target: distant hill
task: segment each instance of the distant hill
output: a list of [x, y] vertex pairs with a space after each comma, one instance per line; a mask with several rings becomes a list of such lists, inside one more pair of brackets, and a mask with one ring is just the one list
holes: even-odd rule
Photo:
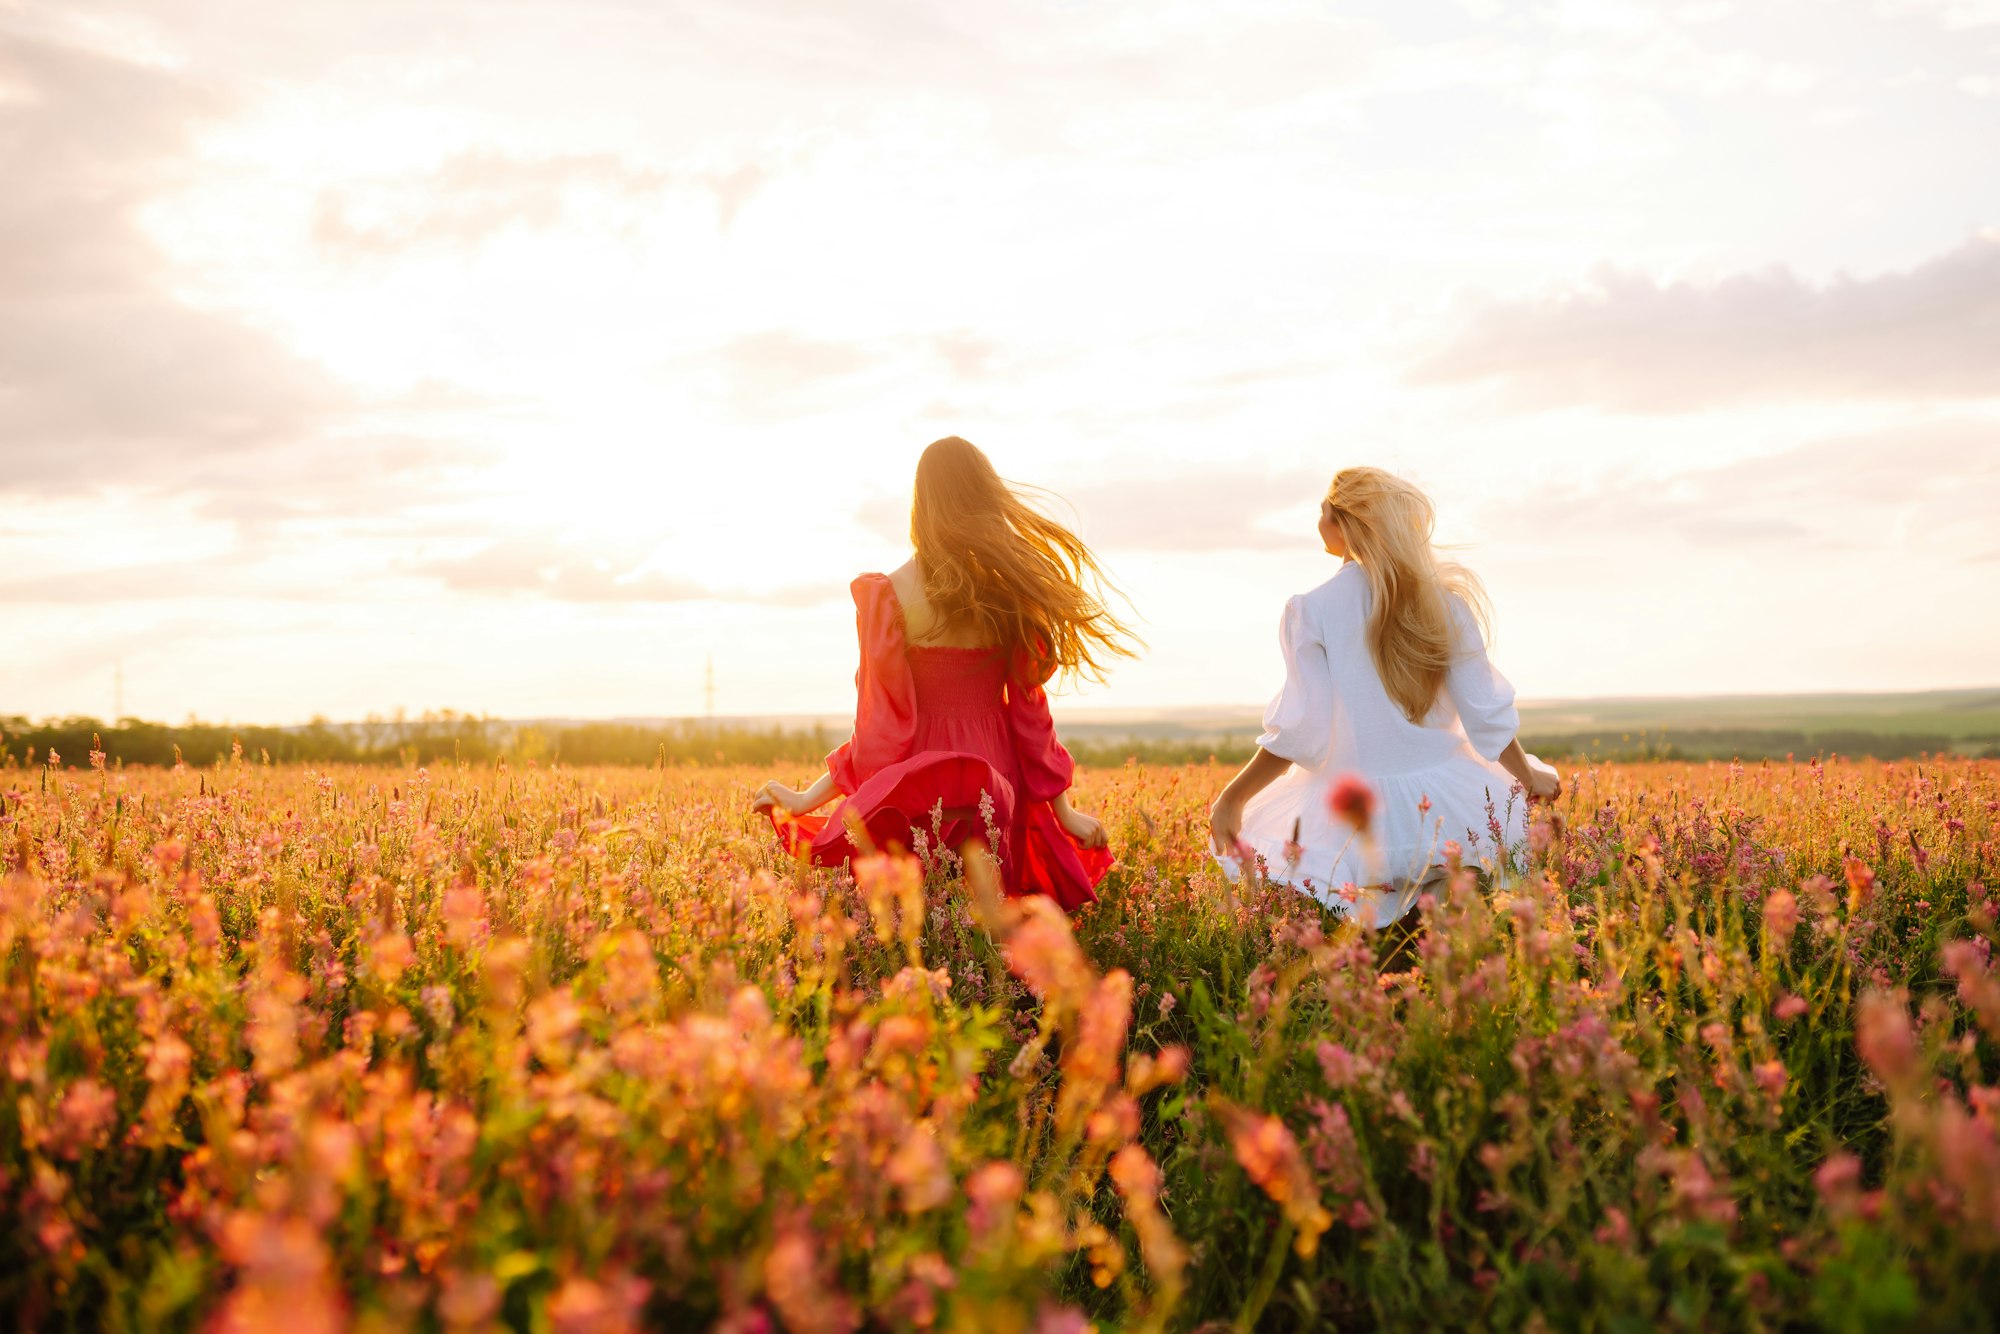
[[2000, 688], [1914, 692], [1606, 699], [1539, 702], [1521, 707], [1524, 744], [1545, 754], [1767, 759], [1830, 753], [1895, 758], [1937, 753], [2000, 756]]
[[[1778, 759], [1832, 753], [1890, 758], [1929, 754], [2000, 755], [2000, 687], [1917, 692], [1654, 697], [1529, 701], [1520, 705], [1524, 746], [1549, 757]], [[1211, 708], [1145, 712], [1057, 711], [1059, 728], [1073, 749], [1115, 750], [1120, 742], [1135, 742], [1145, 751], [1198, 749], [1203, 743], [1215, 747], [1218, 758], [1246, 757], [1261, 727], [1260, 710]]]
[[1522, 705], [1523, 729], [1555, 731], [1742, 728], [1820, 730], [1857, 729], [1889, 734], [1931, 733], [1958, 739], [2000, 736], [2000, 687], [1916, 692], [1857, 694], [1740, 695], [1700, 697], [1626, 698], [1539, 701]]

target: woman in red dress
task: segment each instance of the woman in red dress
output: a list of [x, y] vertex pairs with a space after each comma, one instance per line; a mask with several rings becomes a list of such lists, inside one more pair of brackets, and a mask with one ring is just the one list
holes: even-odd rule
[[[1075, 762], [1055, 736], [1044, 685], [1056, 674], [1100, 676], [1109, 656], [1130, 656], [1130, 633], [1092, 589], [1105, 583], [1097, 560], [1074, 533], [1028, 506], [997, 474], [982, 451], [956, 436], [928, 445], [917, 467], [911, 525], [914, 558], [891, 574], [864, 574], [852, 582], [860, 647], [855, 734], [828, 757], [828, 770], [804, 793], [771, 781], [758, 790], [753, 806], [767, 811], [787, 849], [820, 865], [839, 865], [857, 855], [857, 833], [875, 847], [912, 846], [917, 831], [949, 848], [993, 840], [1007, 892], [1048, 894], [1069, 912], [1091, 902], [1112, 861], [1102, 823], [1068, 803]], [[829, 814], [816, 813], [836, 796], [843, 799]]]

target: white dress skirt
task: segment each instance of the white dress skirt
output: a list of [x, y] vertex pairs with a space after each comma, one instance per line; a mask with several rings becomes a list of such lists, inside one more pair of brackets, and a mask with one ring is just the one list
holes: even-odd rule
[[[1366, 641], [1373, 592], [1362, 566], [1350, 562], [1319, 588], [1288, 600], [1280, 630], [1287, 680], [1266, 711], [1259, 747], [1292, 763], [1292, 769], [1246, 804], [1240, 838], [1271, 880], [1292, 884], [1337, 912], [1376, 927], [1396, 921], [1414, 904], [1427, 871], [1446, 860], [1448, 843], [1457, 843], [1465, 864], [1493, 867], [1525, 838], [1526, 796], [1496, 760], [1519, 731], [1512, 685], [1491, 665], [1471, 610], [1453, 597], [1455, 656], [1437, 701], [1421, 724], [1412, 723], [1385, 691]], [[1376, 797], [1368, 835], [1362, 836], [1327, 807], [1331, 785], [1344, 774], [1359, 778]], [[1245, 869], [1233, 856], [1218, 859], [1233, 877]]]

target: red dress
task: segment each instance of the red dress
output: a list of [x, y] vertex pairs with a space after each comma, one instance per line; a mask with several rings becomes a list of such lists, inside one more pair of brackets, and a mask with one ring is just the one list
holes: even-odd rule
[[773, 822], [788, 851], [829, 867], [857, 856], [848, 822], [858, 821], [875, 847], [911, 846], [913, 827], [932, 837], [935, 811], [943, 807], [942, 846], [957, 848], [967, 839], [987, 840], [988, 822], [978, 808], [990, 796], [1004, 886], [1010, 894], [1047, 893], [1069, 912], [1096, 901], [1095, 889], [1113, 862], [1108, 850], [1085, 848], [1062, 827], [1051, 804], [1072, 783], [1074, 761], [1055, 735], [1044, 688], [1016, 678], [998, 649], [908, 646], [899, 604], [888, 576], [867, 573], [852, 582], [860, 647], [855, 734], [828, 757], [828, 769], [843, 800], [827, 813], [794, 817], [772, 809]]

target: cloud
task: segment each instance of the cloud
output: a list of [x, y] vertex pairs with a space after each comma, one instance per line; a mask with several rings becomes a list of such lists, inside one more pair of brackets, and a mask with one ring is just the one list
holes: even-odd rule
[[529, 157], [480, 150], [452, 155], [431, 170], [380, 176], [327, 188], [316, 200], [312, 225], [313, 241], [323, 249], [350, 260], [399, 256], [415, 252], [455, 252], [483, 245], [511, 230], [542, 231], [581, 224], [614, 230], [629, 226], [673, 190], [700, 190], [714, 197], [719, 227], [727, 232], [741, 210], [780, 168], [771, 162], [751, 161], [726, 168], [672, 171], [635, 163], [614, 153], [598, 152]]
[[[1115, 481], [1093, 481], [1055, 491], [1029, 492], [1029, 501], [1061, 522], [1076, 525], [1080, 535], [1102, 551], [1199, 552], [1284, 549], [1312, 543], [1317, 505], [1332, 473], [1272, 472], [1250, 467], [1161, 474], [1137, 465]], [[860, 525], [893, 542], [907, 542], [910, 500], [906, 494], [871, 496], [856, 510]]]
[[1904, 272], [1812, 285], [1783, 269], [1729, 277], [1713, 283], [1665, 282], [1617, 269], [1603, 269], [1582, 285], [1546, 298], [1480, 301], [1448, 342], [1417, 364], [1409, 377], [1419, 384], [1496, 383], [1522, 407], [1587, 406], [1642, 413], [1676, 413], [1735, 403], [1796, 400], [1993, 398], [2000, 394], [2000, 235], [1987, 234]]
[[705, 384], [739, 419], [755, 422], [783, 421], [831, 408], [856, 395], [945, 381], [968, 383], [994, 380], [1004, 373], [1007, 361], [1001, 345], [961, 329], [857, 340], [818, 337], [782, 327], [740, 335], [708, 350], [673, 359], [661, 368], [663, 375]]
[[836, 379], [859, 373], [880, 362], [881, 354], [856, 344], [808, 337], [784, 329], [745, 335], [721, 347], [715, 357], [731, 377], [746, 388], [778, 389], [791, 382]]
[[1620, 473], [1578, 486], [1547, 490], [1507, 505], [1515, 527], [1601, 541], [1672, 542], [1740, 548], [1900, 549], [1972, 564], [1991, 543], [1992, 514], [2000, 511], [2000, 422], [1958, 420], [1933, 422], [1803, 444], [1772, 454], [1665, 478]]
[[144, 598], [189, 596], [206, 590], [222, 567], [218, 562], [200, 561], [102, 567], [0, 582], [0, 604], [39, 602], [76, 604]]
[[109, 482], [182, 484], [192, 469], [300, 438], [352, 400], [341, 384], [254, 329], [184, 304], [169, 293], [162, 260], [134, 222], [141, 204], [180, 178], [191, 133], [227, 109], [220, 94], [169, 71], [0, 32], [0, 84], [11, 91], [0, 103], [0, 204], [0, 490], [46, 493], [87, 489]]
[[2000, 24], [2000, 0], [1877, 0], [1880, 12], [1897, 17], [1910, 16], [1929, 18], [1948, 30], [1956, 32]]
[[0, 604], [43, 603], [78, 605], [112, 602], [173, 600], [189, 598], [234, 597], [295, 601], [323, 596], [326, 589], [293, 581], [277, 582], [248, 567], [234, 556], [203, 559], [93, 567], [0, 582]]
[[952, 331], [934, 335], [930, 341], [932, 350], [944, 363], [952, 375], [962, 380], [979, 380], [993, 375], [1001, 350], [996, 343], [963, 331]]
[[898, 355], [892, 347], [813, 337], [782, 328], [738, 336], [711, 350], [676, 359], [665, 369], [673, 378], [688, 377], [707, 385], [735, 417], [748, 421], [781, 421], [827, 409], [889, 369]]
[[[1267, 472], [1255, 466], [1166, 475], [1138, 470], [1114, 482], [1083, 485], [1070, 494], [1091, 542], [1108, 549], [1195, 552], [1249, 549], [1284, 549], [1312, 542], [1319, 498], [1325, 493], [1331, 473]], [[1268, 521], [1282, 517], [1294, 520], [1285, 527]]]
[[492, 458], [490, 450], [478, 443], [379, 431], [357, 431], [326, 436], [224, 462], [210, 461], [189, 466], [179, 479], [179, 490], [195, 498], [194, 511], [199, 517], [230, 520], [242, 536], [255, 540], [272, 539], [279, 528], [317, 522], [340, 524], [343, 533], [363, 539], [376, 529], [399, 538], [437, 532], [437, 518], [415, 513], [457, 493], [467, 471]]
[[799, 587], [760, 591], [720, 589], [653, 567], [644, 559], [600, 554], [564, 544], [552, 538], [535, 537], [492, 542], [461, 555], [406, 564], [408, 573], [435, 578], [452, 591], [488, 595], [532, 595], [558, 601], [582, 603], [645, 603], [732, 602], [794, 607], [815, 605], [845, 596], [843, 586]]

